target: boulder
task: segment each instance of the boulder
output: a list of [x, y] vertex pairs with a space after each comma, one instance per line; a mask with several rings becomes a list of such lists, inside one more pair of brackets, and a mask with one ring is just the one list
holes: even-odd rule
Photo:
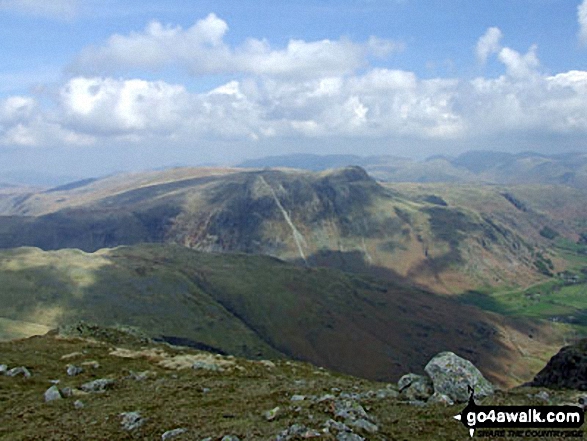
[[426, 376], [410, 373], [401, 377], [398, 383], [398, 387], [401, 397], [410, 401], [426, 401], [434, 392], [432, 380]]
[[494, 387], [471, 362], [451, 352], [443, 352], [438, 354], [429, 361], [424, 370], [429, 376], [432, 381], [435, 394], [442, 395], [456, 403], [461, 402], [467, 402], [470, 396], [469, 387], [474, 389], [475, 397], [479, 398], [488, 396], [494, 394]]

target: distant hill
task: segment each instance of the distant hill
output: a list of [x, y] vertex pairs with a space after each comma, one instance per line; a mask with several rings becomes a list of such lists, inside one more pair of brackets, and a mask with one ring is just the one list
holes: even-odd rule
[[204, 251], [264, 254], [310, 266], [328, 266], [393, 280], [405, 280], [436, 291], [458, 293], [481, 286], [511, 286], [522, 282], [528, 285], [545, 279], [548, 274], [566, 269], [553, 247], [554, 236], [576, 242], [584, 230], [587, 217], [587, 193], [564, 186], [507, 187], [442, 184], [397, 184], [377, 182], [358, 166], [343, 169], [314, 172], [280, 169], [257, 170], [180, 168], [163, 171], [119, 175], [97, 180], [87, 180], [43, 191], [20, 189], [0, 191], [0, 248], [33, 246], [45, 249], [77, 248], [86, 251], [145, 242], [174, 243]]
[[276, 156], [247, 161], [238, 165], [242, 167], [262, 168], [267, 167], [286, 167], [317, 171], [342, 166], [358, 165], [366, 169], [371, 175], [380, 180], [394, 182], [410, 182], [485, 183], [505, 185], [518, 184], [560, 184], [587, 190], [587, 153], [570, 153], [550, 155], [528, 152], [514, 154], [495, 151], [468, 151], [456, 157], [438, 155], [419, 161], [387, 155], [365, 157], [349, 155], [294, 155]]
[[99, 251], [90, 255], [75, 249], [46, 252], [30, 247], [0, 252], [0, 333], [4, 338], [37, 333], [39, 326], [54, 327], [83, 320], [108, 326], [121, 325], [136, 327], [153, 337], [202, 349], [254, 358], [292, 358], [307, 361], [342, 372], [378, 380], [396, 380], [406, 372], [419, 371], [431, 357], [441, 350], [450, 350], [462, 354], [479, 366], [493, 379], [502, 384], [511, 384], [529, 379], [536, 371], [536, 364], [542, 365], [561, 343], [549, 327], [506, 319], [409, 286], [346, 274], [336, 270], [303, 268], [264, 256], [203, 253], [172, 245], [142, 245]]
[[356, 155], [328, 155], [306, 154], [292, 154], [290, 155], [272, 156], [244, 161], [237, 165], [237, 167], [244, 168], [291, 168], [308, 170], [313, 171], [320, 171], [351, 166], [366, 166], [379, 163], [385, 163], [393, 161], [405, 161], [408, 159], [391, 156], [372, 156], [364, 157]]

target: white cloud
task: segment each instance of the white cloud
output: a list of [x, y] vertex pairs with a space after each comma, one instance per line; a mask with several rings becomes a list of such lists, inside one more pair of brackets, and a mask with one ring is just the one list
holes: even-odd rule
[[503, 35], [500, 29], [496, 27], [490, 27], [483, 36], [479, 38], [476, 47], [476, 56], [480, 63], [484, 64], [487, 60], [488, 56], [499, 52], [501, 48], [500, 43]]
[[78, 0], [0, 0], [0, 10], [8, 10], [17, 12], [23, 14], [38, 16], [45, 16], [62, 19], [71, 19], [76, 15], [78, 8]]
[[540, 64], [536, 53], [537, 51], [537, 46], [533, 45], [526, 54], [522, 55], [518, 52], [507, 47], [503, 48], [499, 53], [498, 58], [506, 67], [507, 74], [513, 76], [513, 77], [522, 78], [530, 76], [534, 74], [536, 69]]
[[[183, 86], [160, 81], [79, 75], [70, 79], [51, 96], [54, 100], [51, 107], [27, 96], [14, 96], [0, 101], [0, 143], [14, 145], [80, 145], [92, 143], [114, 145], [118, 142], [192, 147], [202, 141], [210, 142], [235, 141], [251, 143], [268, 139], [342, 138], [388, 139], [399, 138], [426, 142], [463, 141], [529, 132], [562, 136], [573, 134], [587, 135], [587, 72], [577, 71], [548, 75], [540, 73], [536, 47], [532, 46], [525, 54], [500, 45], [501, 33], [488, 30], [478, 48], [481, 55], [496, 53], [506, 72], [497, 78], [455, 79], [421, 79], [413, 72], [382, 68], [352, 69], [365, 62], [366, 46], [378, 46], [380, 42], [358, 45], [346, 40], [313, 42], [291, 41], [285, 49], [272, 50], [267, 42], [252, 40], [236, 49], [229, 49], [222, 40], [228, 28], [223, 21], [212, 15], [187, 30], [151, 24], [145, 33], [123, 38], [125, 44], [112, 46], [129, 48], [136, 43], [135, 50], [153, 41], [152, 51], [139, 54], [140, 63], [162, 66], [188, 53], [179, 46], [190, 43], [200, 55], [209, 50], [227, 57], [213, 61], [251, 75], [240, 75], [204, 93], [191, 93]], [[357, 54], [351, 63], [342, 56], [349, 53]]]
[[577, 13], [579, 26], [579, 39], [582, 44], [587, 44], [587, 0], [584, 0], [578, 7]]
[[151, 23], [141, 32], [135, 32], [128, 35], [112, 35], [104, 46], [86, 48], [80, 55], [72, 67], [75, 72], [108, 72], [136, 68], [155, 70], [170, 65], [179, 65], [194, 74], [232, 73], [239, 72], [261, 75], [271, 75], [315, 77], [352, 72], [362, 66], [366, 66], [368, 55], [383, 57], [396, 50], [400, 50], [402, 46], [392, 41], [372, 37], [365, 43], [355, 43], [347, 39], [306, 42], [302, 40], [290, 40], [285, 48], [274, 50], [266, 40], [249, 39], [239, 46], [233, 48], [223, 41], [228, 29], [227, 23], [214, 14], [210, 14], [205, 18], [198, 21], [188, 29], [184, 29], [180, 26], [165, 26], [155, 21]]

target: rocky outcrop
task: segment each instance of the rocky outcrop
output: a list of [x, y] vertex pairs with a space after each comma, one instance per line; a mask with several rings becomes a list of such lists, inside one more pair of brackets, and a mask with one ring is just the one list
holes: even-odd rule
[[571, 389], [587, 391], [587, 339], [583, 339], [574, 344], [563, 347], [558, 353], [551, 358], [547, 364], [534, 378], [531, 382], [525, 384], [525, 386], [540, 387], [544, 387], [552, 389]]

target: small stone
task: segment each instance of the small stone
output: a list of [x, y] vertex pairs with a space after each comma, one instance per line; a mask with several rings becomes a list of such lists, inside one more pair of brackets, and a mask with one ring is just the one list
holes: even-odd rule
[[8, 366], [4, 364], [1, 364], [0, 367], [0, 375], [5, 375], [8, 370]]
[[351, 421], [347, 424], [355, 428], [361, 429], [369, 433], [373, 434], [378, 432], [378, 426], [370, 422], [365, 419], [362, 418], [355, 421]]
[[305, 400], [305, 396], [303, 395], [293, 395], [290, 400], [295, 402], [298, 401], [303, 401]]
[[30, 378], [31, 374], [27, 368], [23, 366], [19, 367], [16, 367], [7, 371], [5, 374], [6, 375], [11, 377], [15, 377], [19, 375], [23, 375], [26, 378]]
[[96, 369], [100, 368], [100, 364], [96, 361], [93, 360], [89, 361], [88, 361], [81, 363], [82, 366], [87, 367], [92, 369]]
[[65, 397], [72, 397], [74, 394], [73, 389], [70, 387], [65, 387], [60, 390], [62, 396]]
[[62, 397], [59, 390], [57, 386], [54, 385], [45, 391], [44, 396], [45, 402], [48, 402], [62, 399]]
[[454, 405], [454, 401], [449, 397], [447, 395], [436, 392], [428, 399], [427, 403], [432, 404], [442, 404], [446, 406], [450, 406]]
[[337, 441], [365, 441], [365, 438], [362, 437], [356, 434], [348, 432], [339, 432], [336, 438]]
[[323, 426], [329, 431], [334, 430], [338, 432], [351, 432], [351, 429], [346, 425], [341, 422], [336, 421], [332, 419], [330, 419], [325, 422]]
[[433, 384], [430, 378], [425, 376], [410, 373], [401, 377], [398, 382], [398, 388], [402, 397], [408, 400], [426, 401], [434, 392]]
[[81, 409], [85, 407], [84, 403], [80, 400], [76, 400], [74, 403], [75, 410], [76, 409]]
[[70, 364], [68, 365], [67, 366], [66, 371], [68, 376], [76, 376], [82, 373], [83, 372], [83, 368]]
[[137, 373], [131, 370], [128, 378], [134, 379], [134, 380], [138, 381], [142, 381], [148, 378], [151, 378], [156, 377], [157, 373], [148, 370], [141, 372]]
[[217, 364], [199, 360], [193, 363], [192, 368], [193, 369], [200, 369], [212, 371], [223, 371], [223, 369]]
[[272, 361], [268, 360], [261, 360], [258, 362], [268, 368], [274, 368], [277, 366]]
[[66, 360], [74, 358], [83, 356], [83, 353], [79, 352], [75, 352], [67, 354], [61, 356], [61, 360]]
[[85, 392], [104, 392], [106, 389], [111, 387], [115, 382], [111, 379], [99, 379], [84, 384], [79, 388]]
[[268, 411], [264, 412], [264, 416], [267, 421], [272, 421], [279, 415], [280, 411], [281, 410], [279, 406], [276, 407]]
[[161, 439], [163, 441], [176, 437], [182, 434], [187, 432], [187, 429], [183, 428], [175, 428], [177, 429], [169, 430], [162, 434]]
[[545, 391], [540, 391], [534, 396], [537, 398], [544, 401], [549, 401], [550, 399], [550, 395]]
[[324, 401], [328, 401], [333, 400], [336, 398], [334, 395], [330, 394], [326, 394], [320, 397], [315, 401], [318, 403], [320, 403]]
[[210, 388], [204, 387], [202, 389], [202, 393], [204, 393], [205, 394], [210, 392], [211, 390]]
[[140, 412], [136, 411], [132, 412], [126, 412], [119, 414], [122, 418], [121, 424], [123, 429], [127, 431], [132, 431], [137, 429], [141, 427], [145, 423], [146, 419], [141, 416]]
[[223, 441], [240, 441], [240, 440], [237, 436], [231, 435], [226, 435], [220, 440]]

